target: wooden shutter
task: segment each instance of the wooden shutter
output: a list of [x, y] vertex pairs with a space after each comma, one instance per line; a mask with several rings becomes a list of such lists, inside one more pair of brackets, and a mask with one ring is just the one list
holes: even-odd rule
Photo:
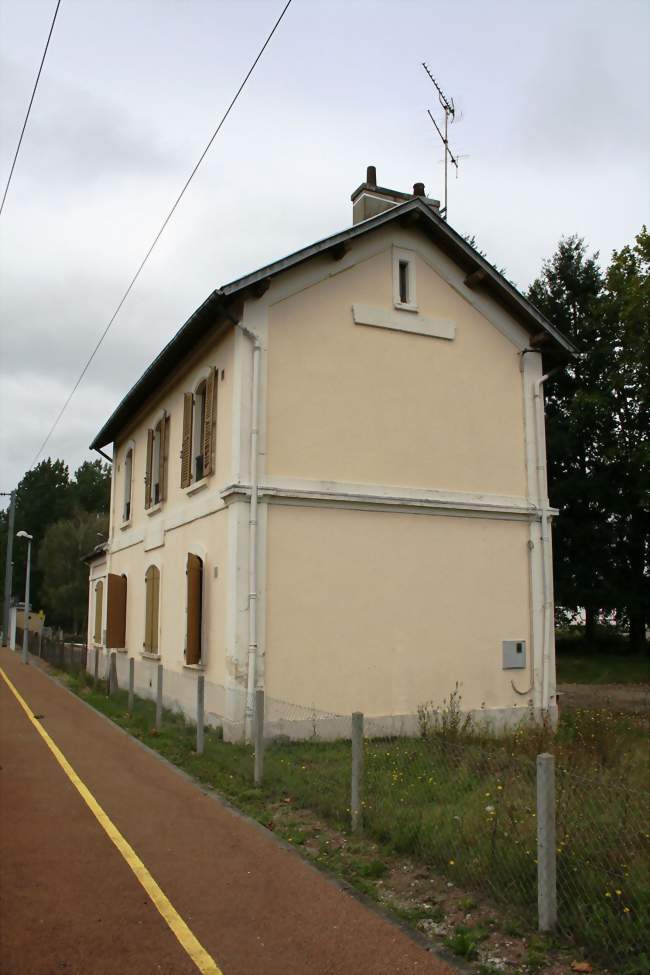
[[145, 479], [145, 509], [151, 508], [152, 503], [152, 465], [153, 457], [154, 431], [148, 428], [147, 433], [146, 464]]
[[204, 421], [202, 433], [203, 475], [207, 476], [213, 473], [214, 459], [214, 445], [216, 422], [216, 389], [217, 385], [216, 370], [212, 368], [205, 384], [205, 400]]
[[153, 653], [158, 653], [159, 600], [159, 585], [160, 577], [158, 568], [150, 565], [145, 576], [146, 595], [145, 606], [145, 631], [144, 650]]
[[199, 557], [190, 553], [187, 558], [187, 631], [186, 664], [198, 664], [201, 659], [202, 591], [203, 563]]
[[152, 567], [149, 567], [145, 574], [145, 632], [143, 646], [146, 652], [151, 652], [151, 607], [152, 585]]
[[160, 500], [165, 502], [167, 495], [167, 479], [169, 448], [169, 440], [170, 420], [169, 415], [165, 413], [160, 424], [160, 451], [159, 456], [160, 460], [159, 473], [159, 482]]
[[95, 591], [94, 626], [94, 632], [93, 636], [95, 644], [101, 644], [102, 617], [103, 613], [103, 584], [101, 580], [96, 584]]
[[109, 574], [107, 580], [107, 635], [106, 644], [108, 648], [124, 648], [126, 644], [126, 612], [127, 582], [126, 577], [115, 574]]
[[192, 461], [192, 425], [193, 397], [192, 393], [184, 393], [183, 428], [181, 458], [181, 487], [187, 487], [191, 484]]

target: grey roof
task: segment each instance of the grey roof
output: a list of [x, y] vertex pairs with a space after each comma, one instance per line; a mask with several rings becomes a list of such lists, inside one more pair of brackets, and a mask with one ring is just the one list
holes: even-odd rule
[[249, 290], [266, 282], [271, 278], [324, 252], [333, 251], [354, 239], [396, 220], [411, 220], [468, 273], [483, 272], [482, 287], [486, 289], [525, 327], [533, 333], [545, 333], [555, 351], [569, 357], [576, 352], [575, 346], [552, 325], [539, 310], [506, 279], [429, 205], [421, 197], [413, 197], [377, 215], [321, 240], [216, 289], [190, 317], [153, 361], [126, 395], [91, 443], [91, 449], [97, 449], [113, 442], [135, 411], [155, 393], [161, 381], [182, 361], [208, 329], [220, 322], [224, 330], [236, 320], [232, 308]]

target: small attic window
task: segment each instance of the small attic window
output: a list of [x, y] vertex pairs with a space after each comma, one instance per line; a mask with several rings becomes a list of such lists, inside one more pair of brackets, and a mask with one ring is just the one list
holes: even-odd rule
[[394, 304], [396, 308], [409, 311], [417, 311], [415, 280], [415, 253], [395, 248], [393, 255], [393, 288]]
[[398, 272], [399, 276], [399, 297], [400, 303], [407, 304], [409, 303], [409, 263], [400, 259]]

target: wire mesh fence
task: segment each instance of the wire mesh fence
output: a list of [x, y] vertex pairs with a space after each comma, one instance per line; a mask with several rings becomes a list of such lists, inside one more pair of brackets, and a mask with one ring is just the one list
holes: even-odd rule
[[622, 781], [616, 769], [603, 769], [599, 775], [584, 776], [565, 768], [557, 770], [556, 783], [557, 893], [558, 903], [557, 930], [566, 936], [591, 948], [607, 961], [631, 964], [645, 953], [647, 958], [650, 941], [650, 794], [630, 787]]
[[430, 865], [467, 888], [487, 893], [493, 901], [507, 904], [532, 921], [536, 910], [536, 841], [535, 764], [477, 742], [457, 743], [433, 736], [427, 739], [397, 739], [380, 742], [369, 740], [365, 741], [363, 818], [365, 829], [379, 840]]
[[[34, 656], [39, 657], [60, 670], [74, 674], [78, 674], [86, 669], [87, 655], [87, 648], [84, 644], [67, 642], [38, 632], [28, 631], [28, 652]], [[16, 649], [21, 650], [23, 643], [24, 633], [21, 628], [16, 628]]]
[[[356, 767], [359, 808], [358, 827], [376, 843], [429, 866], [463, 889], [485, 895], [530, 929], [538, 925], [540, 888], [540, 799], [534, 746], [525, 753], [518, 748], [522, 739], [467, 733], [463, 726], [438, 724], [422, 728], [422, 737], [361, 737]], [[313, 812], [341, 830], [349, 830], [354, 809], [354, 748], [351, 743], [352, 717], [265, 695], [263, 732], [256, 739], [263, 752], [263, 776], [255, 759], [255, 700], [242, 685], [209, 683], [200, 672], [165, 670], [158, 659], [135, 659], [113, 653], [117, 682], [110, 706], [121, 721], [130, 712], [130, 730], [141, 737], [156, 733], [156, 748], [206, 782], [222, 789], [226, 784], [232, 797], [257, 795], [263, 803], [287, 802]], [[628, 787], [610, 744], [604, 762], [588, 774], [585, 754], [573, 768], [558, 747], [554, 802], [552, 917], [557, 903], [557, 933], [619, 971], [645, 953], [650, 942], [650, 792]], [[82, 680], [106, 687], [112, 654], [43, 640], [40, 655], [62, 669], [83, 674]], [[198, 720], [207, 729], [203, 748], [199, 748]]]

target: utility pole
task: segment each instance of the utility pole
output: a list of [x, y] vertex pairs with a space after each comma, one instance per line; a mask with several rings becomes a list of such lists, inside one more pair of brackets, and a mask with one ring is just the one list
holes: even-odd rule
[[10, 496], [10, 501], [8, 517], [7, 547], [6, 552], [4, 594], [3, 613], [3, 637], [5, 644], [8, 644], [10, 609], [12, 586], [13, 562], [13, 545], [15, 514], [16, 494], [15, 490], [11, 492], [0, 492], [0, 496]]
[[458, 177], [458, 157], [453, 154], [449, 146], [448, 131], [449, 124], [455, 120], [456, 111], [453, 99], [447, 98], [426, 64], [422, 61], [422, 66], [433, 84], [438, 94], [439, 101], [444, 111], [444, 135], [429, 109], [427, 112], [430, 119], [436, 129], [444, 147], [444, 206], [440, 213], [446, 221], [448, 216], [448, 163], [451, 162], [456, 167], [456, 173]]

